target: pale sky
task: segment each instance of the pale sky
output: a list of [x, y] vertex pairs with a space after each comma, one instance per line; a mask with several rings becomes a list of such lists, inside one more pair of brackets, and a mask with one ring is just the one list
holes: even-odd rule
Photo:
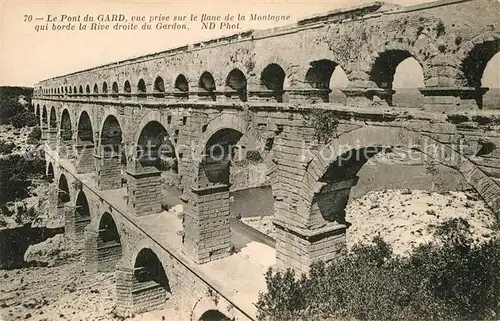
[[[170, 48], [219, 37], [250, 29], [265, 29], [295, 22], [299, 19], [310, 15], [344, 7], [348, 7], [371, 2], [371, 0], [274, 1], [265, 2], [242, 0], [220, 1], [133, 1], [45, 1], [1, 0], [3, 5], [0, 7], [1, 27], [0, 85], [32, 86], [41, 80], [116, 61], [160, 51]], [[264, 14], [291, 15], [291, 21], [283, 23], [243, 22], [241, 31], [218, 31], [200, 30], [199, 24], [189, 24], [190, 30], [186, 31], [153, 30], [147, 31], [35, 31], [35, 24], [45, 25], [45, 21], [35, 21], [36, 17], [68, 15], [93, 15], [114, 13], [128, 16], [137, 15], [177, 15], [202, 14], [221, 15], [242, 13], [247, 15], [251, 13]], [[428, 0], [387, 0], [387, 2], [409, 5], [432, 1]], [[24, 22], [25, 15], [33, 15], [32, 22]]]

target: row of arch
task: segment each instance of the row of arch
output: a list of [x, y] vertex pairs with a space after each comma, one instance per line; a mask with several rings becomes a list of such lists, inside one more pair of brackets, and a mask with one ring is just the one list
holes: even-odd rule
[[[177, 169], [177, 159], [174, 145], [166, 128], [159, 121], [153, 120], [146, 123], [137, 140], [137, 153], [139, 153], [148, 146], [150, 153], [146, 155], [152, 157], [141, 157], [140, 161], [143, 166], [154, 166], [160, 169], [166, 167]], [[108, 115], [104, 120], [100, 129], [99, 144], [108, 148], [105, 152], [118, 152], [122, 145], [123, 138], [122, 127], [119, 121], [115, 115]], [[77, 144], [94, 144], [93, 127], [91, 119], [87, 111], [83, 110], [80, 114], [77, 122], [76, 139]], [[60, 117], [59, 136], [64, 141], [71, 141], [73, 137], [72, 122], [68, 109], [63, 109]], [[51, 107], [50, 112], [50, 122], [47, 124], [47, 108], [43, 105], [42, 119], [42, 123], [47, 125], [53, 130], [57, 129], [56, 112], [55, 107]], [[169, 163], [165, 163], [166, 158]], [[41, 106], [37, 105], [37, 109]], [[126, 162], [126, 159], [121, 160]]]
[[[133, 264], [132, 268], [134, 281], [131, 293], [133, 302], [146, 290], [152, 290], [161, 291], [161, 296], [155, 295], [159, 309], [171, 295], [171, 288], [169, 280], [163, 264], [156, 253], [149, 247], [142, 247], [133, 258]], [[94, 245], [97, 252], [97, 264], [98, 270], [108, 272], [116, 270], [116, 264], [122, 259], [123, 253], [121, 236], [114, 218], [109, 212], [105, 212], [98, 219], [96, 243]], [[81, 190], [77, 194], [75, 204], [75, 219], [76, 223], [84, 221], [88, 224], [92, 223], [89, 203], [85, 191]], [[58, 193], [57, 198], [57, 206], [61, 207], [70, 202], [71, 202], [68, 182], [64, 173], [59, 174], [57, 189]], [[197, 321], [213, 321], [215, 320], [226, 321], [232, 320], [230, 318], [218, 310], [213, 308], [208, 308], [200, 314], [195, 316]], [[50, 161], [47, 167], [47, 177], [50, 181], [54, 181], [54, 167]], [[83, 229], [77, 231], [79, 237], [83, 237]], [[200, 303], [195, 304], [195, 310]]]
[[[128, 79], [119, 85], [115, 80], [110, 86], [106, 81], [99, 85], [95, 82], [92, 88], [88, 83], [85, 87], [81, 86], [63, 86], [56, 88], [50, 88], [42, 89], [42, 94], [53, 95], [80, 94], [122, 95], [135, 94], [139, 96], [149, 94], [145, 81], [141, 78], [137, 82], [134, 87]], [[244, 94], [247, 89], [247, 78], [240, 69], [235, 68], [227, 75], [224, 91], [233, 91], [239, 94]], [[199, 78], [197, 85], [197, 91], [206, 93], [215, 99], [216, 83], [211, 73], [206, 70]], [[187, 77], [183, 74], [179, 74], [176, 78], [173, 84], [173, 92], [179, 94], [188, 93], [190, 86]], [[157, 76], [154, 81], [152, 92], [153, 96], [158, 95], [162, 95], [166, 92], [167, 88], [164, 80], [161, 76]], [[270, 83], [267, 79], [272, 77], [268, 73], [263, 74], [265, 84]]]
[[[48, 88], [40, 88], [41, 93], [47, 95], [87, 94], [104, 95], [135, 95], [139, 96], [154, 95], [160, 96], [169, 91], [182, 95], [186, 95], [190, 92], [203, 93], [215, 100], [216, 90], [226, 93], [233, 92], [237, 95], [242, 94], [242, 100], [246, 100], [247, 82], [247, 77], [241, 68], [234, 68], [227, 75], [223, 83], [218, 83], [209, 71], [203, 72], [198, 78], [196, 83], [181, 73], [172, 81], [166, 81], [160, 75], [151, 80], [151, 87], [145, 78], [139, 78], [135, 84], [126, 79], [122, 84], [115, 81], [111, 83], [106, 82], [75, 86], [68, 85]], [[304, 84], [306, 89], [321, 89], [325, 90], [334, 88], [330, 82], [332, 75], [335, 71], [341, 71], [345, 79], [350, 80], [338, 62], [326, 58], [311, 61], [304, 71], [300, 71], [298, 77], [291, 75], [293, 68], [286, 62], [276, 57], [272, 62], [266, 65], [261, 71], [254, 90], [269, 90], [279, 92], [288, 87], [285, 83], [288, 78], [297, 78], [296, 82]], [[424, 87], [424, 68], [429, 77], [434, 77], [435, 70], [427, 70], [429, 67], [428, 62], [422, 61], [422, 57], [414, 54], [411, 49], [396, 49], [389, 47], [375, 56], [369, 59], [370, 70], [366, 71], [370, 77], [364, 80], [370, 80], [382, 89], [391, 89], [397, 67], [404, 61], [411, 58], [421, 70], [415, 70], [408, 77], [419, 79], [419, 87]], [[500, 39], [496, 39], [477, 43], [466, 52], [460, 54], [461, 64], [456, 77], [463, 78], [468, 87], [480, 87], [484, 73], [489, 61], [498, 53]]]
[[[153, 82], [152, 91], [148, 93], [146, 82], [141, 77], [134, 86], [127, 80], [122, 84], [113, 81], [110, 90], [106, 80], [100, 85], [94, 83], [92, 90], [90, 85], [76, 87], [66, 86], [58, 88], [42, 89], [45, 94], [59, 95], [74, 94], [82, 94], [109, 95], [114, 96], [135, 94], [139, 97], [144, 97], [149, 94], [159, 97], [163, 97], [167, 90], [164, 79], [158, 75]], [[346, 88], [349, 81], [344, 69], [332, 60], [323, 59], [311, 62], [310, 67], [305, 75], [304, 83], [306, 88], [326, 92], [333, 88]], [[287, 75], [283, 67], [277, 63], [270, 63], [261, 73], [258, 86], [254, 87], [254, 91], [271, 91], [278, 102], [283, 102], [283, 94], [286, 87]], [[239, 97], [242, 102], [247, 100], [248, 83], [246, 75], [239, 69], [235, 68], [229, 72], [225, 80], [223, 91], [225, 95]], [[377, 63], [374, 69], [373, 80], [381, 87], [391, 87], [397, 65], [404, 60], [412, 56], [395, 52], [388, 59], [397, 56], [401, 61], [389, 63], [385, 61]], [[215, 101], [218, 88], [213, 75], [206, 70], [199, 78], [194, 92], [205, 96]], [[190, 83], [184, 74], [179, 74], [174, 81], [172, 93], [180, 97], [187, 97], [190, 92]], [[420, 82], [413, 87], [423, 87], [423, 72], [421, 67], [415, 77]]]

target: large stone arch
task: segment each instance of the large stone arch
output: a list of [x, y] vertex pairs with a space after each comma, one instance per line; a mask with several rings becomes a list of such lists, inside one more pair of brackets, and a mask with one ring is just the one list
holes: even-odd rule
[[475, 36], [461, 45], [456, 55], [457, 58], [460, 63], [457, 79], [457, 85], [472, 87], [480, 87], [481, 82], [481, 78], [488, 62], [496, 53], [500, 52], [500, 32], [496, 31], [486, 31]]
[[218, 131], [224, 129], [231, 129], [237, 131], [246, 136], [251, 138], [256, 144], [258, 151], [264, 154], [265, 142], [253, 125], [239, 116], [232, 114], [223, 114], [209, 122], [204, 131], [198, 140], [196, 147], [195, 154], [193, 155], [195, 160], [200, 161], [202, 157], [201, 156], [206, 145], [210, 138]]
[[75, 199], [75, 206], [74, 210], [69, 210], [64, 214], [66, 214], [65, 225], [65, 233], [78, 238], [83, 238], [84, 230], [87, 225], [91, 223], [91, 216], [92, 216], [90, 204], [87, 195], [84, 191], [80, 189], [76, 192]]
[[125, 128], [121, 118], [117, 113], [115, 108], [109, 108], [106, 112], [101, 121], [99, 132], [98, 146], [96, 155], [95, 168], [97, 172], [101, 174], [96, 177], [97, 185], [99, 189], [104, 190], [120, 188], [124, 182], [124, 170], [128, 163], [128, 159], [131, 155], [125, 136]]
[[[317, 61], [328, 60], [334, 62], [337, 68], [339, 65], [344, 71], [347, 77], [351, 80], [349, 76], [351, 72], [349, 63], [331, 51], [327, 43], [320, 43], [314, 46], [314, 50], [296, 54], [301, 57], [295, 70], [297, 82], [297, 87], [304, 87], [303, 85], [306, 81], [306, 76], [311, 67], [311, 63]], [[304, 50], [309, 49], [308, 47], [305, 47]]]
[[[152, 110], [147, 113], [140, 121], [137, 127], [135, 128], [139, 129], [135, 131], [133, 143], [135, 148], [137, 147], [137, 143], [141, 134], [142, 131], [147, 124], [151, 122], [155, 121], [161, 124], [165, 129], [172, 138], [172, 136], [171, 131], [169, 126], [165, 124], [167, 124], [166, 118], [168, 117], [168, 116], [156, 110]], [[174, 146], [175, 148], [175, 144], [173, 142]]]
[[[265, 143], [250, 123], [235, 114], [223, 114], [202, 128], [203, 131], [193, 151], [191, 170], [185, 185], [192, 188], [184, 188], [183, 200], [188, 200], [183, 221], [184, 233], [182, 237], [182, 243], [187, 254], [192, 257], [194, 261], [200, 264], [230, 255], [230, 225], [229, 190], [232, 182], [231, 165], [236, 161], [249, 159], [249, 151], [253, 151], [267, 168], [265, 148]], [[207, 233], [211, 226], [216, 226], [217, 233]], [[204, 245], [197, 242], [202, 235], [206, 235]], [[209, 200], [213, 200], [209, 206], [203, 205]], [[209, 214], [215, 210], [219, 214], [216, 216]]]
[[[309, 204], [315, 194], [319, 192], [326, 184], [320, 181], [332, 163], [341, 155], [352, 150], [358, 149], [389, 146], [389, 147], [398, 146], [410, 147], [418, 150], [444, 165], [453, 168], [463, 175], [465, 179], [483, 198], [490, 207], [497, 213], [500, 209], [500, 187], [485, 174], [471, 161], [450, 147], [431, 138], [405, 128], [370, 126], [365, 126], [341, 135], [324, 146], [314, 157], [309, 164], [302, 183], [301, 193], [306, 199]], [[330, 161], [324, 161], [326, 157]]]
[[43, 105], [42, 109], [42, 113], [41, 118], [42, 127], [49, 126], [49, 113], [47, 109], [46, 105]]
[[64, 118], [64, 121], [70, 121], [65, 124], [65, 125], [69, 125], [68, 129], [72, 129], [74, 124], [73, 121], [73, 119], [69, 108], [67, 107], [63, 107], [60, 114], [61, 115], [59, 119], [60, 119], [59, 123], [61, 124], [59, 125], [60, 129], [62, 129], [63, 123], [63, 116], [68, 118]]
[[[77, 134], [77, 143], [85, 142], [89, 142], [94, 143], [94, 128], [92, 114], [87, 108], [82, 108], [79, 113], [76, 124]], [[85, 130], [85, 133], [81, 132]], [[90, 125], [90, 127], [86, 126]], [[90, 132], [87, 131], [90, 130]], [[87, 123], [88, 120], [88, 125]]]
[[61, 157], [67, 158], [71, 157], [72, 152], [74, 152], [73, 147], [73, 120], [69, 109], [65, 107], [62, 109], [60, 118], [59, 127], [59, 153]]
[[49, 128], [56, 129], [57, 127], [57, 114], [56, 109], [53, 105], [50, 109], [49, 118], [48, 120]]
[[100, 145], [102, 132], [105, 123], [109, 116], [113, 116], [117, 120], [122, 132], [122, 137], [124, 141], [125, 139], [125, 134], [124, 129], [125, 125], [124, 120], [120, 115], [115, 107], [109, 107], [105, 112], [102, 117], [99, 126], [99, 138], [98, 136], [99, 142], [98, 142]]
[[233, 306], [225, 300], [218, 299], [218, 301], [212, 297], [206, 295], [200, 297], [196, 302], [192, 308], [190, 312], [190, 321], [198, 321], [202, 320], [203, 315], [208, 311], [219, 311], [223, 314], [229, 318], [234, 320], [236, 316], [236, 312]]

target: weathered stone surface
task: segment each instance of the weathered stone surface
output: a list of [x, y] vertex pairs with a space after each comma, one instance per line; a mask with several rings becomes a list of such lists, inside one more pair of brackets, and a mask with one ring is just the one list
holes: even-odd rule
[[[481, 57], [482, 47], [498, 40], [500, 5], [492, 0], [471, 1], [448, 1], [396, 9], [380, 3], [319, 15], [283, 28], [251, 32], [183, 47], [42, 81], [36, 85], [33, 103], [41, 114], [42, 138], [47, 141], [48, 160], [57, 188], [63, 174], [68, 181], [69, 204], [75, 204], [76, 192], [84, 190], [88, 199], [91, 222], [85, 229], [86, 258], [88, 265], [102, 271], [117, 271], [118, 307], [126, 314], [159, 306], [164, 293], [152, 287], [148, 295], [133, 296], [133, 271], [138, 250], [151, 248], [167, 269], [173, 292], [191, 308], [218, 285], [208, 284], [192, 270], [200, 264], [230, 256], [229, 191], [232, 180], [244, 185], [270, 182], [273, 192], [276, 230], [276, 266], [305, 272], [315, 260], [329, 261], [343, 248], [345, 241], [344, 208], [360, 168], [377, 152], [398, 148], [420, 151], [426, 157], [460, 172], [467, 183], [477, 190], [493, 210], [500, 211], [498, 132], [500, 115], [497, 110], [483, 110], [479, 75], [486, 66], [474, 64]], [[152, 143], [154, 153], [167, 144], [170, 150], [146, 160], [147, 166], [171, 170], [183, 191], [184, 211], [176, 214], [184, 220], [180, 231], [170, 227], [161, 229], [161, 205], [161, 175], [142, 176], [133, 170], [145, 141]], [[411, 56], [420, 63], [425, 80], [423, 109], [411, 105], [394, 107], [392, 83], [396, 65]], [[95, 146], [94, 164], [90, 163], [89, 153], [78, 152], [74, 163], [53, 151], [59, 142], [88, 143]], [[332, 101], [331, 72], [340, 65], [350, 82], [345, 85], [342, 104]], [[69, 233], [78, 231], [74, 213], [69, 209], [64, 212]], [[158, 245], [158, 237], [176, 241], [178, 246], [166, 249]], [[59, 203], [53, 191], [49, 196], [53, 212]], [[241, 311], [255, 307], [236, 307], [237, 319], [246, 319]], [[224, 156], [218, 159], [211, 148], [218, 144]], [[249, 163], [266, 175], [250, 174]], [[229, 174], [232, 162], [240, 168], [239, 174]], [[104, 85], [112, 89], [109, 94], [100, 92]], [[97, 93], [89, 92], [96, 85]]]

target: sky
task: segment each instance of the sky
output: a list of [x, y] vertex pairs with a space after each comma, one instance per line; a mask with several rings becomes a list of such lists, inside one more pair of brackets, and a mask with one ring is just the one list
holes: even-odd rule
[[[297, 20], [310, 15], [371, 2], [367, 0], [275, 1], [268, 2], [245, 0], [217, 1], [130, 1], [108, 0], [74, 1], [1, 0], [0, 13], [1, 19], [0, 34], [1, 39], [0, 74], [0, 85], [32, 86], [41, 80], [116, 61], [139, 56], [200, 41], [219, 37], [250, 29], [266, 29], [296, 22]], [[105, 14], [123, 14], [127, 16], [176, 15], [204, 14], [213, 15], [239, 14], [247, 14], [251, 13], [262, 14], [291, 15], [290, 21], [278, 23], [270, 22], [242, 22], [242, 29], [237, 31], [215, 30], [201, 30], [198, 23], [188, 24], [190, 30], [182, 31], [157, 30], [143, 31], [35, 31], [35, 25], [45, 25], [45, 21], [35, 21], [37, 17], [47, 19], [48, 14], [59, 19], [61, 15], [78, 16]], [[408, 5], [432, 1], [430, 0], [387, 0], [386, 2]], [[31, 14], [32, 18], [31, 22], [25, 21]], [[495, 58], [500, 66], [500, 56]], [[498, 77], [497, 73], [490, 78]], [[498, 78], [493, 81], [499, 83]]]

